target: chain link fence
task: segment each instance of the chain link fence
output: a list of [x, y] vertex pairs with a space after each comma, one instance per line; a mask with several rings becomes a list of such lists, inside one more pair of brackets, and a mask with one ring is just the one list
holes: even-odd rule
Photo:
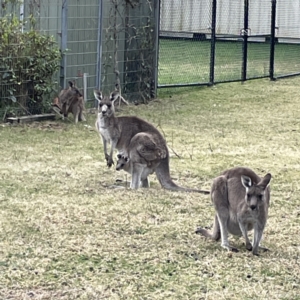
[[158, 88], [198, 85], [208, 85], [221, 82], [238, 81], [244, 81], [250, 79], [268, 77], [272, 79], [294, 75], [300, 75], [300, 67], [299, 63], [300, 57], [300, 0], [248, 0], [244, 1], [236, 0], [205, 0], [201, 1], [193, 0], [186, 1], [182, 0], [161, 0], [159, 54], [159, 67]]
[[[84, 99], [94, 107], [93, 89], [98, 88], [103, 90], [106, 94], [118, 87], [129, 101], [146, 102], [156, 94], [157, 70], [159, 4], [156, 0], [87, 0], [83, 1], [71, 0], [2, 0], [0, 9], [0, 118], [4, 119], [12, 114], [20, 115], [41, 113], [50, 110], [52, 101], [58, 94], [61, 89], [67, 87], [69, 80], [75, 80], [78, 87], [84, 91]], [[49, 49], [54, 48], [54, 55]], [[35, 44], [38, 38], [39, 44]]]
[[270, 77], [271, 79], [300, 74], [300, 0], [201, 0], [84, 0], [2, 0], [0, 8], [0, 119], [3, 119], [12, 112], [16, 114], [36, 114], [49, 110], [53, 99], [61, 89], [66, 87], [69, 80], [75, 80], [78, 87], [84, 90], [84, 99], [94, 106], [93, 88], [100, 88], [106, 94], [118, 86], [127, 100], [135, 102], [146, 102], [155, 96], [157, 88], [178, 86], [209, 85], [220, 82], [242, 81], [254, 78]]

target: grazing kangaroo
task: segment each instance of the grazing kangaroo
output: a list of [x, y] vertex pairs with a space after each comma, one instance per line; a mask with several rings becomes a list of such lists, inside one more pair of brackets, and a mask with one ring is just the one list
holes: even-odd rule
[[75, 123], [78, 123], [78, 121], [86, 121], [86, 120], [83, 114], [84, 108], [84, 99], [82, 93], [79, 91], [74, 82], [70, 81], [69, 82], [69, 87], [65, 89], [62, 90], [59, 94], [58, 98], [55, 98], [53, 102], [53, 107], [56, 112], [56, 107], [60, 108], [59, 109], [59, 113], [64, 115], [64, 117], [68, 117], [68, 113], [72, 113], [74, 117]]
[[[250, 251], [255, 255], [258, 255], [258, 248], [265, 251], [269, 249], [259, 247], [265, 225], [267, 221], [270, 198], [270, 192], [269, 185], [271, 178], [270, 172], [262, 178], [255, 173], [251, 169], [242, 167], [237, 167], [225, 171], [219, 176], [214, 179], [211, 189], [211, 198], [215, 208], [216, 212], [212, 234], [203, 228], [198, 228], [196, 232], [201, 234], [216, 241], [221, 238], [222, 242], [221, 246], [230, 251], [238, 252], [237, 249], [229, 245], [228, 237], [228, 233], [239, 236], [243, 235], [246, 242], [246, 249]], [[254, 228], [253, 244], [251, 243], [246, 233]]]
[[[169, 190], [180, 191], [189, 191], [194, 192], [209, 193], [209, 191], [205, 191], [180, 187], [173, 182], [170, 176], [169, 165], [169, 154], [165, 139], [157, 129], [151, 124], [146, 121], [135, 116], [123, 116], [115, 117], [114, 101], [118, 99], [119, 95], [117, 91], [112, 92], [109, 97], [103, 96], [99, 90], [94, 90], [94, 94], [99, 103], [97, 120], [95, 126], [101, 137], [103, 142], [105, 158], [107, 162], [107, 166], [111, 167], [114, 162], [112, 158], [114, 149], [116, 149], [123, 153], [123, 156], [128, 157], [130, 165], [128, 168], [132, 174], [131, 188], [138, 189], [141, 179], [146, 186], [144, 175], [154, 169], [158, 179], [162, 187]], [[110, 154], [107, 153], [107, 143], [111, 143]], [[143, 179], [140, 178], [143, 173]]]

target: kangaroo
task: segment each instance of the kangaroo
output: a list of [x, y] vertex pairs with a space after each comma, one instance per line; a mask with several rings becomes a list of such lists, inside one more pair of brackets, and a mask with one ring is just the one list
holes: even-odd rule
[[[267, 221], [270, 198], [270, 190], [269, 185], [271, 178], [270, 172], [262, 178], [257, 175], [253, 170], [243, 167], [237, 167], [225, 171], [219, 176], [214, 179], [211, 188], [211, 198], [216, 211], [212, 233], [202, 228], [198, 228], [196, 232], [201, 234], [216, 241], [221, 238], [222, 241], [221, 246], [230, 251], [237, 252], [239, 250], [229, 245], [228, 237], [228, 233], [239, 236], [243, 235], [246, 242], [246, 249], [252, 251], [253, 255], [258, 255], [259, 248], [264, 251], [268, 250], [267, 248], [259, 247], [263, 232]], [[253, 244], [251, 243], [246, 233], [254, 228]]]
[[[128, 157], [126, 157], [119, 153], [117, 156], [116, 170], [118, 171], [123, 170], [131, 174], [133, 173], [133, 167], [131, 163], [130, 162], [130, 158]], [[148, 176], [154, 173], [155, 171], [155, 166], [151, 165], [150, 167], [144, 167], [141, 173], [140, 178], [140, 182], [139, 186], [143, 187], [144, 188], [149, 188], [150, 186]], [[131, 188], [133, 188], [133, 184], [131, 182]]]
[[62, 116], [67, 117], [68, 117], [68, 113], [72, 113], [74, 117], [75, 123], [76, 124], [80, 121], [86, 121], [86, 120], [83, 114], [84, 108], [84, 99], [82, 93], [79, 91], [74, 82], [70, 81], [69, 82], [69, 87], [67, 88], [62, 90], [57, 98], [55, 98], [52, 105], [54, 110], [57, 111], [57, 106], [59, 109], [59, 113], [64, 115]]
[[128, 153], [129, 157], [122, 155], [119, 153], [117, 157], [118, 159], [116, 169], [118, 171], [122, 169], [132, 175], [131, 186], [132, 189], [137, 189], [140, 185], [145, 188], [151, 187], [147, 176], [154, 173], [161, 160], [165, 158], [167, 154], [165, 147], [160, 147], [158, 143], [159, 141], [159, 136], [157, 139], [154, 134], [142, 132], [136, 134], [131, 140], [129, 145], [129, 149]]
[[[146, 174], [154, 169], [158, 179], [162, 187], [169, 190], [199, 192], [209, 194], [209, 191], [205, 191], [180, 187], [173, 182], [170, 176], [169, 163], [169, 154], [165, 139], [161, 134], [153, 125], [142, 119], [135, 116], [123, 116], [115, 117], [114, 101], [118, 99], [119, 95], [117, 91], [112, 92], [109, 97], [103, 96], [99, 90], [94, 90], [94, 94], [99, 103], [97, 120], [95, 126], [101, 137], [103, 142], [105, 158], [107, 162], [107, 166], [111, 167], [114, 162], [112, 158], [114, 149], [116, 149], [123, 153], [124, 156], [129, 158], [130, 165], [128, 169], [132, 175], [131, 188], [137, 189], [140, 185], [140, 181], [146, 182], [144, 177], [141, 179], [142, 174]], [[110, 154], [107, 153], [107, 143], [111, 143]], [[141, 183], [145, 185], [146, 183]]]

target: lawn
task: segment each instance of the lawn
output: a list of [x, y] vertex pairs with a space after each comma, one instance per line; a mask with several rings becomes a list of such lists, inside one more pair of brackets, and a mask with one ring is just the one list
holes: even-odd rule
[[[164, 39], [160, 39], [159, 54], [159, 85], [171, 84], [208, 83], [210, 74], [210, 55], [211, 41], [184, 40], [180, 39], [174, 40]], [[241, 76], [243, 53], [243, 46], [241, 42], [217, 40], [215, 54], [215, 82], [219, 82], [240, 80]], [[274, 72], [275, 76], [280, 76], [300, 72], [300, 44], [282, 44], [280, 43], [275, 45], [275, 57]], [[270, 54], [270, 45], [267, 43], [248, 43], [247, 79], [269, 76]]]
[[86, 123], [75, 124], [70, 120], [11, 126], [0, 124], [0, 149], [2, 158], [0, 172], [0, 299], [171, 299], [300, 299], [300, 268], [299, 264], [300, 238], [299, 232], [300, 220], [300, 165], [299, 134], [300, 110], [298, 104], [300, 77], [272, 82], [265, 79], [239, 83], [220, 84], [215, 86], [189, 89], [162, 90], [158, 99], [147, 105], [129, 106], [117, 114], [139, 116], [155, 124], [165, 136], [171, 153], [170, 165], [171, 175], [175, 182], [183, 186], [197, 188], [209, 188], [213, 178], [226, 168], [241, 165], [251, 167], [260, 175], [271, 172], [271, 203], [268, 222], [262, 244], [271, 250], [256, 257], [246, 250], [243, 238], [229, 237], [231, 241], [241, 252], [230, 253], [222, 249], [219, 242], [210, 241], [194, 233], [197, 226], [212, 226], [214, 211], [209, 196], [193, 193], [163, 191], [154, 175], [151, 175], [151, 188], [133, 191], [125, 187], [130, 175], [106, 167], [102, 144], [93, 127], [96, 115], [88, 114]]

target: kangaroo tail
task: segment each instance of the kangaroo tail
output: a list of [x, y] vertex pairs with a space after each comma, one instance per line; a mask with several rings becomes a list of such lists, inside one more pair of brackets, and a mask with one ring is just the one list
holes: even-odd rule
[[210, 192], [211, 191], [188, 188], [181, 187], [174, 183], [171, 178], [170, 176], [169, 163], [169, 156], [167, 152], [167, 156], [160, 162], [156, 169], [156, 175], [162, 187], [168, 190], [176, 191], [193, 192], [201, 193], [206, 194], [210, 194]]
[[221, 238], [221, 234], [220, 227], [217, 215], [215, 215], [214, 223], [213, 227], [212, 232], [210, 232], [206, 229], [200, 227], [194, 232], [197, 234], [201, 234], [203, 236], [214, 240], [217, 241]]

